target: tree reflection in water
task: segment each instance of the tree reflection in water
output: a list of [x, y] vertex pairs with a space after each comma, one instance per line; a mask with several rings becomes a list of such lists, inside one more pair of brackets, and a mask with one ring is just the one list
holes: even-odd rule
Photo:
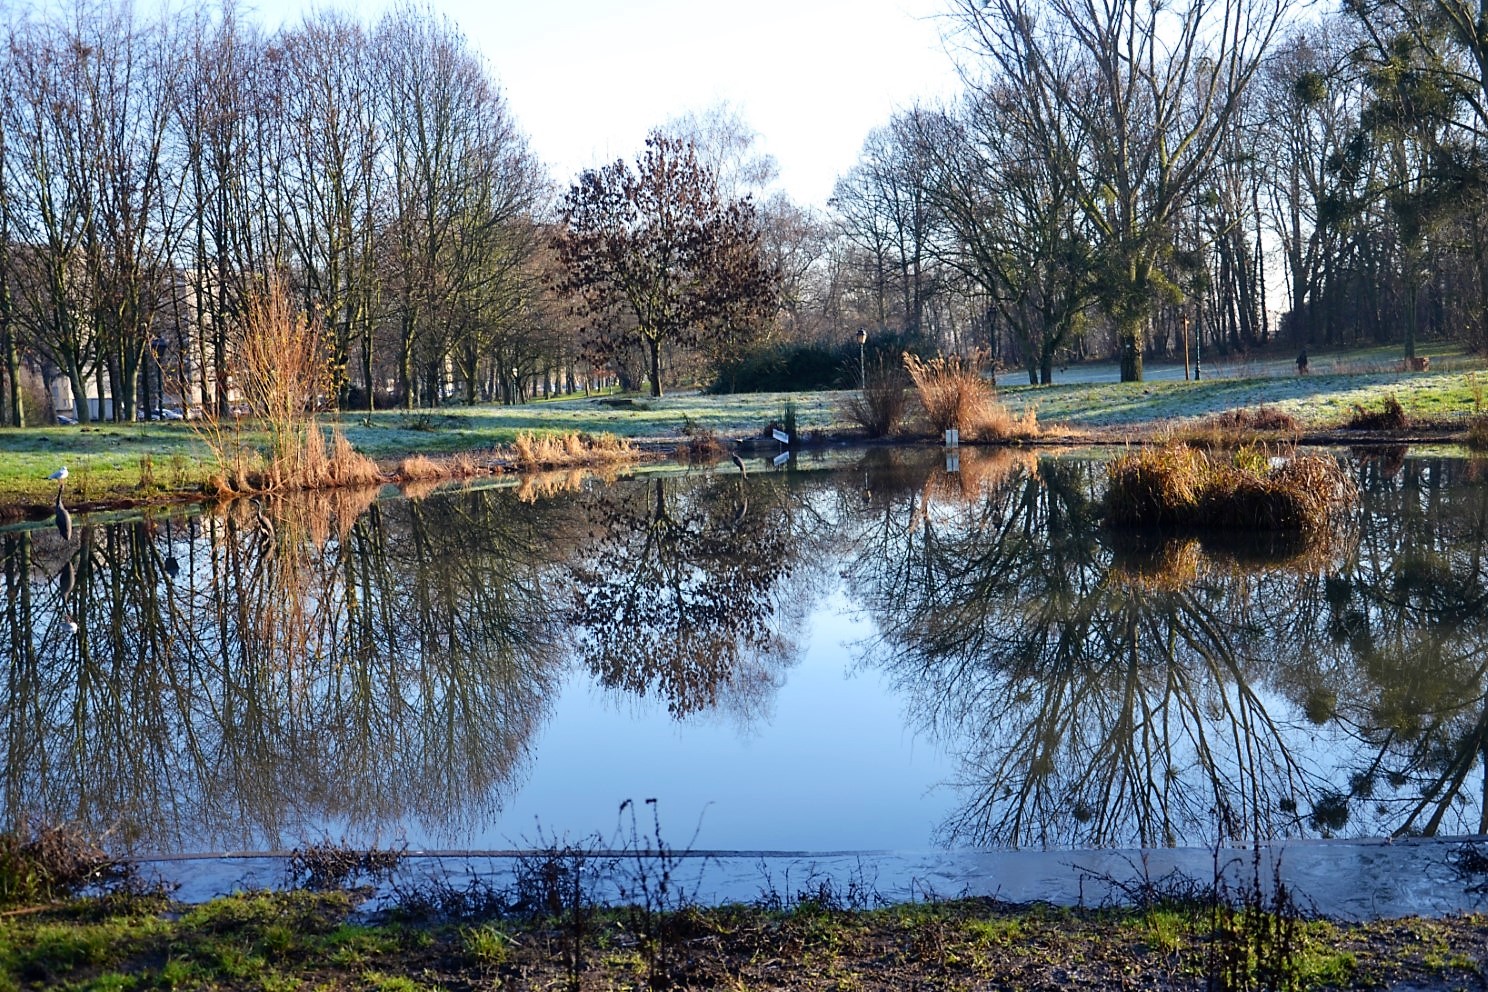
[[674, 715], [684, 716], [716, 707], [721, 699], [742, 716], [756, 715], [778, 686], [781, 671], [795, 660], [793, 632], [799, 629], [804, 601], [781, 594], [810, 538], [794, 527], [789, 490], [770, 480], [715, 476], [697, 484], [659, 477], [644, 486], [610, 487], [597, 493], [587, 509], [599, 539], [593, 548], [570, 564], [572, 607], [569, 614], [580, 657], [604, 685], [640, 695], [658, 695]]
[[1483, 831], [1486, 785], [1469, 780], [1485, 767], [1485, 663], [1488, 653], [1482, 554], [1485, 501], [1481, 485], [1463, 484], [1461, 462], [1363, 463], [1359, 478], [1372, 500], [1352, 531], [1320, 546], [1261, 549], [1205, 546], [1191, 539], [1148, 544], [1098, 529], [1092, 503], [1104, 476], [1099, 464], [1051, 459], [1016, 463], [1002, 464], [951, 495], [922, 486], [880, 493], [847, 574], [881, 632], [867, 659], [890, 673], [921, 727], [961, 755], [963, 804], [942, 830], [946, 841], [967, 844], [1079, 846], [1186, 844], [1304, 834]]
[[129, 849], [276, 846], [334, 829], [370, 841], [414, 820], [431, 836], [460, 839], [491, 819], [521, 779], [531, 741], [545, 719], [575, 650], [601, 681], [621, 692], [658, 694], [677, 716], [724, 704], [743, 719], [764, 710], [793, 651], [789, 634], [810, 602], [780, 590], [809, 540], [795, 542], [785, 487], [751, 482], [752, 504], [740, 482], [707, 477], [603, 486], [563, 485], [576, 495], [488, 490], [421, 500], [374, 501], [373, 494], [311, 494], [231, 507], [193, 518], [82, 527], [75, 554], [48, 530], [3, 535], [7, 704], [0, 719], [6, 751], [5, 820], [79, 821], [110, 830]]
[[70, 547], [49, 528], [0, 533], [0, 647], [5, 653], [3, 816], [112, 827], [124, 848], [275, 847], [331, 832], [370, 842], [408, 824], [456, 843], [487, 826], [526, 775], [531, 747], [570, 671], [585, 672], [619, 696], [658, 698], [674, 719], [720, 714], [761, 725], [808, 632], [806, 617], [839, 594], [878, 626], [862, 660], [888, 673], [918, 728], [961, 758], [959, 805], [940, 831], [947, 842], [986, 845], [1200, 844], [1259, 836], [1487, 832], [1488, 624], [1484, 555], [1488, 507], [1478, 469], [1462, 461], [1373, 458], [1356, 461], [1365, 502], [1346, 532], [1323, 544], [1273, 547], [1117, 536], [1096, 525], [1104, 467], [1089, 461], [963, 449], [958, 474], [911, 454], [871, 451], [843, 473], [697, 473], [600, 484], [575, 476], [504, 489], [385, 501], [347, 494], [276, 499], [180, 518], [80, 526]]
[[[266, 505], [269, 529], [242, 505], [164, 528], [151, 521], [83, 528], [75, 588], [67, 604], [32, 574], [59, 568], [45, 533], [5, 535], [6, 639], [12, 650], [5, 719], [7, 822], [26, 817], [114, 827], [129, 847], [273, 845], [331, 825], [365, 836], [410, 815], [447, 834], [488, 812], [518, 770], [564, 660], [539, 579], [550, 534], [564, 532], [556, 505], [510, 513], [509, 501], [488, 492], [457, 500], [382, 503], [310, 496]], [[79, 624], [76, 637], [58, 634], [58, 617], [70, 612]]]

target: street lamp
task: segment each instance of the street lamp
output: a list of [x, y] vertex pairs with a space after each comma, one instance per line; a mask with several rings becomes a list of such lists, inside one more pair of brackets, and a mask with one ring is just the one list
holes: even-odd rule
[[860, 389], [866, 389], [866, 343], [868, 336], [866, 326], [860, 326], [857, 335], [857, 339], [860, 349]]

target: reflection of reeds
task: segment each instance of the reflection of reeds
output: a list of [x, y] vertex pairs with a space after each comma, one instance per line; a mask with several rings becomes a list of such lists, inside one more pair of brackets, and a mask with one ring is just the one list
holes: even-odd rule
[[517, 497], [524, 503], [534, 503], [542, 499], [579, 491], [589, 474], [586, 470], [579, 468], [526, 473], [520, 479], [517, 490]]
[[1118, 544], [1112, 562], [1112, 577], [1126, 586], [1151, 592], [1180, 592], [1190, 587], [1199, 577], [1205, 562], [1205, 556], [1199, 542], [1193, 538], [1171, 538], [1148, 542], [1136, 542]]
[[377, 498], [380, 486], [362, 486], [303, 492], [275, 500], [272, 514], [276, 531], [292, 539], [301, 538], [316, 548], [323, 548], [331, 538], [344, 539], [359, 516], [368, 509]]
[[958, 472], [931, 472], [924, 485], [925, 504], [932, 501], [949, 502], [966, 502], [975, 500], [1008, 484], [1037, 475], [1038, 459], [1031, 451], [1017, 448], [965, 448], [959, 452], [960, 463]]

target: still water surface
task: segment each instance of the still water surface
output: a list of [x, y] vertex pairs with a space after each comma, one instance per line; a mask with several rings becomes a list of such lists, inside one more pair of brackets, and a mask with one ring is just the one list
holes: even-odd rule
[[1077, 458], [966, 450], [954, 475], [938, 453], [872, 451], [771, 473], [697, 470], [604, 481], [562, 474], [497, 488], [376, 499], [373, 494], [321, 494], [182, 516], [80, 524], [69, 543], [49, 528], [3, 531], [4, 821], [82, 822], [131, 853], [282, 850], [325, 838], [419, 848], [502, 849], [614, 831], [621, 800], [655, 798], [671, 841], [719, 851], [1063, 851], [1488, 834], [1488, 561], [1488, 492], [1480, 465], [1446, 458], [1350, 457], [1364, 501], [1328, 540], [1306, 543], [1108, 533], [1096, 519], [1105, 467]]

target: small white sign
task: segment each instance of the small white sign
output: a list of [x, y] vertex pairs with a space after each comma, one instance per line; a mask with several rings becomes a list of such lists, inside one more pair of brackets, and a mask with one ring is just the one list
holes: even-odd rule
[[790, 436], [784, 431], [777, 429], [772, 429], [772, 434], [775, 440], [782, 444], [788, 445], [790, 442]]
[[948, 447], [957, 447], [959, 443], [959, 431], [956, 427], [945, 430], [945, 445]]

